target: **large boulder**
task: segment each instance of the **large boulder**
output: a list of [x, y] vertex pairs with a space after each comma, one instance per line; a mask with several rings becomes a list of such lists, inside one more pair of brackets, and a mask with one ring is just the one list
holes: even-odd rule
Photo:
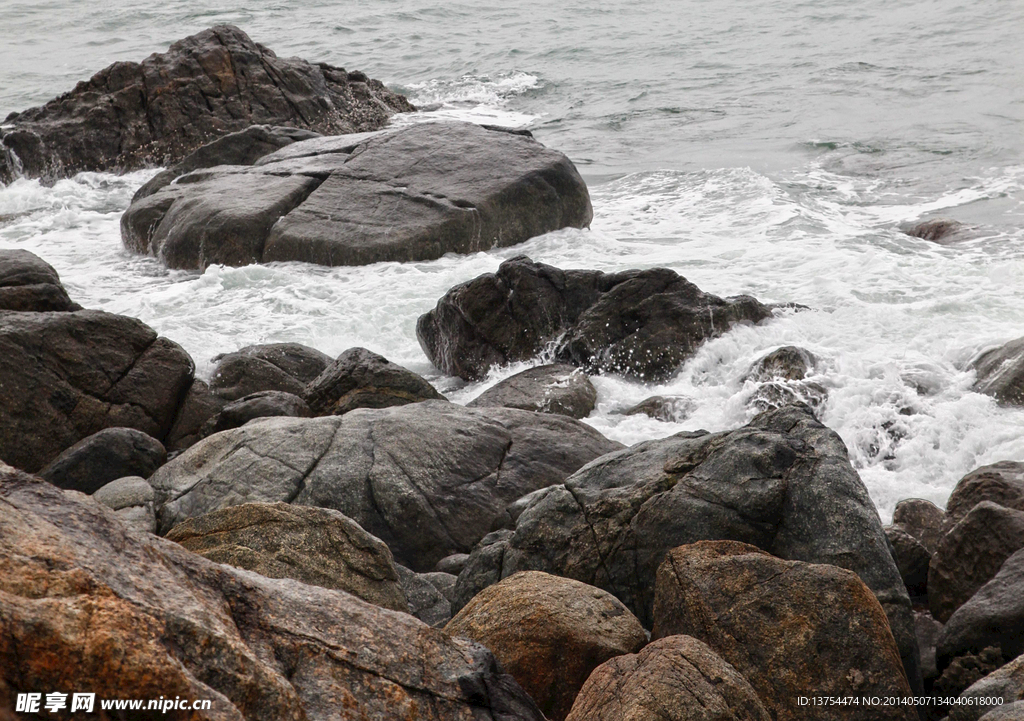
[[470, 380], [482, 378], [491, 366], [531, 359], [554, 340], [556, 359], [596, 372], [616, 372], [652, 381], [669, 377], [705, 340], [721, 335], [737, 322], [758, 322], [771, 316], [770, 310], [749, 296], [724, 299], [704, 292], [672, 270], [661, 268], [610, 273], [586, 270], [562, 270], [519, 256], [502, 263], [496, 273], [489, 273], [450, 289], [417, 323], [417, 337], [428, 358], [443, 372]]
[[171, 698], [212, 699], [213, 710], [202, 718], [267, 720], [335, 718], [347, 721], [370, 718], [414, 718], [426, 721], [543, 721], [540, 711], [486, 649], [467, 640], [450, 638], [405, 614], [371, 605], [349, 594], [287, 580], [277, 580], [209, 561], [167, 540], [127, 529], [107, 508], [0, 465], [0, 566], [4, 581], [0, 594], [0, 709], [12, 708], [17, 693], [57, 689], [97, 694], [100, 698]]
[[[834, 697], [858, 696], [907, 697], [912, 694], [886, 616], [877, 600], [856, 574], [837, 567], [778, 559], [751, 545], [729, 541], [704, 541], [671, 550], [658, 570], [655, 592], [653, 639], [685, 634], [703, 641], [749, 681], [775, 720], [782, 721], [807, 719], [807, 709], [797, 703], [800, 696], [812, 695]], [[915, 708], [897, 704], [862, 707], [852, 706], [816, 710], [818, 719], [917, 719]]]
[[940, 669], [948, 665], [954, 658], [970, 653], [976, 653], [990, 647], [998, 647], [1004, 659], [1011, 659], [1024, 654], [1024, 548], [1013, 554], [1002, 565], [997, 574], [983, 586], [949, 618], [940, 635], [937, 650], [937, 662]]
[[79, 310], [81, 306], [72, 302], [63, 286], [55, 269], [30, 251], [11, 249], [0, 249], [0, 310], [47, 312]]
[[0, 312], [0, 438], [0, 460], [28, 471], [41, 469], [65, 449], [106, 427], [134, 428], [162, 441], [169, 431], [193, 379], [194, 363], [185, 351], [138, 320], [99, 311], [86, 310], [73, 312], [45, 313]]
[[566, 227], [585, 227], [592, 221], [592, 210], [586, 185], [568, 158], [529, 137], [466, 123], [421, 123], [369, 136], [362, 134], [299, 142], [262, 158], [252, 167], [228, 166], [194, 171], [131, 205], [122, 218], [122, 238], [127, 248], [157, 256], [172, 268], [202, 268], [211, 263], [234, 265], [278, 261], [301, 261], [326, 265], [363, 265], [377, 262], [432, 260], [450, 252], [467, 253], [514, 245], [541, 234]]
[[443, 400], [443, 396], [428, 382], [420, 376], [364, 348], [353, 348], [344, 352], [320, 374], [306, 386], [304, 397], [315, 416], [342, 415], [357, 408], [381, 408], [397, 406], [427, 400]]
[[468, 403], [468, 407], [506, 407], [564, 415], [579, 419], [587, 417], [593, 411], [598, 394], [587, 376], [575, 367], [563, 364], [551, 364], [534, 367], [516, 374], [498, 383]]
[[419, 572], [431, 571], [440, 559], [453, 553], [469, 551], [505, 513], [506, 506], [530, 491], [557, 483], [597, 456], [622, 448], [585, 424], [563, 417], [510, 409], [469, 409], [443, 401], [426, 402], [384, 409], [361, 409], [339, 416], [306, 419], [286, 418], [258, 419], [242, 427], [208, 437], [168, 463], [150, 479], [154, 487], [166, 499], [161, 511], [161, 528], [166, 531], [187, 518], [250, 501], [285, 502], [336, 509], [388, 544], [398, 561]]
[[1024, 338], [1019, 338], [983, 352], [970, 363], [976, 372], [976, 380], [974, 390], [992, 396], [1002, 404], [1011, 405], [1024, 405]]
[[1019, 549], [1024, 548], [1024, 512], [1006, 508], [989, 501], [981, 501], [945, 534], [930, 562], [927, 581], [929, 608], [936, 619], [945, 623], [955, 611], [998, 572], [1004, 561]]
[[140, 431], [129, 428], [107, 428], [86, 438], [67, 449], [40, 471], [39, 475], [60, 488], [92, 494], [110, 482], [123, 477], [136, 476], [148, 478], [167, 460], [166, 448], [156, 439]]
[[172, 44], [166, 53], [153, 54], [140, 63], [117, 62], [45, 105], [8, 116], [0, 133], [1, 146], [16, 155], [26, 176], [60, 179], [82, 171], [128, 171], [144, 167], [175, 164], [212, 139], [260, 123], [292, 126], [329, 134], [370, 131], [384, 126], [392, 114], [415, 109], [401, 96], [389, 91], [378, 81], [322, 63], [312, 64], [297, 58], [280, 58], [232, 25], [219, 25]]
[[318, 350], [296, 343], [276, 343], [248, 346], [234, 352], [214, 357], [215, 366], [209, 386], [212, 391], [222, 398], [231, 401], [262, 391], [281, 391], [302, 397], [306, 385], [319, 376], [332, 362], [331, 358]]
[[288, 578], [325, 588], [346, 591], [370, 603], [397, 611], [408, 612], [408, 606], [391, 553], [385, 544], [365, 531], [356, 523], [337, 511], [278, 503], [248, 503], [189, 519], [172, 529], [167, 538], [210, 560], [249, 570], [271, 578]]
[[837, 566], [855, 572], [879, 600], [886, 613], [912, 685], [920, 687], [919, 663], [910, 601], [887, 542], [879, 516], [838, 435], [819, 423], [806, 407], [792, 406], [757, 416], [748, 426], [726, 433], [684, 432], [664, 439], [644, 442], [594, 461], [558, 485], [536, 493], [514, 523], [514, 531], [493, 534], [476, 548], [459, 578], [454, 606], [457, 610], [485, 586], [521, 570], [537, 570], [573, 578], [612, 592], [646, 624], [651, 624], [656, 572], [669, 549], [703, 540], [727, 539], [750, 543], [780, 558]]
[[566, 721], [768, 721], [772, 718], [747, 680], [703, 642], [688, 636], [672, 636], [652, 642], [636, 654], [617, 656], [596, 669], [581, 690]]
[[966, 475], [958, 482], [947, 501], [946, 517], [942, 529], [947, 530], [961, 520], [980, 502], [988, 501], [1013, 510], [1024, 511], [1024, 463], [1013, 461], [1003, 461], [977, 468]]
[[516, 574], [481, 592], [446, 625], [445, 630], [449, 635], [466, 637], [481, 643], [494, 653], [504, 669], [512, 675], [551, 721], [564, 721], [578, 693], [594, 669], [612, 657], [637, 652], [647, 643], [647, 636], [639, 621], [611, 594], [580, 582], [539, 572], [524, 572]]

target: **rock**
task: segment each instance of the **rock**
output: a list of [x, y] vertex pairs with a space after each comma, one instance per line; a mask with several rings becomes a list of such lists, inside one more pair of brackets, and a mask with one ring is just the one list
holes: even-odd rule
[[357, 408], [381, 408], [398, 406], [425, 400], [445, 400], [425, 379], [377, 354], [362, 348], [352, 348], [343, 353], [313, 380], [309, 383], [304, 392], [305, 398], [315, 416], [341, 415]]
[[469, 558], [469, 554], [460, 553], [447, 556], [439, 561], [436, 566], [436, 571], [457, 576], [463, 569], [466, 563]]
[[874, 506], [838, 435], [817, 422], [807, 408], [793, 406], [759, 415], [747, 426], [727, 433], [685, 432], [663, 439], [644, 442], [593, 461], [560, 484], [539, 492], [515, 522], [514, 531], [482, 540], [459, 577], [453, 609], [458, 610], [485, 585], [520, 570], [538, 570], [575, 579], [611, 592], [646, 624], [651, 623], [655, 574], [666, 553], [677, 546], [703, 540], [729, 539], [753, 544], [783, 559], [835, 565], [856, 572], [878, 598], [887, 615], [913, 688], [920, 688], [918, 656], [910, 602]]
[[319, 376], [332, 362], [329, 356], [309, 347], [295, 343], [271, 344], [247, 346], [235, 352], [214, 357], [216, 364], [209, 386], [221, 398], [231, 401], [262, 391], [281, 391], [302, 397], [307, 384]]
[[189, 356], [178, 345], [160, 336], [138, 320], [97, 311], [88, 310], [62, 313], [0, 313], [0, 406], [0, 460], [29, 471], [37, 471], [73, 444], [107, 427], [135, 428], [161, 441], [166, 437], [194, 375], [194, 366]]
[[754, 363], [742, 381], [760, 384], [751, 398], [750, 403], [761, 412], [795, 403], [804, 403], [816, 410], [823, 406], [828, 396], [827, 388], [818, 383], [803, 380], [810, 374], [817, 363], [817, 359], [810, 351], [794, 346], [784, 346], [766, 355]]
[[450, 574], [436, 573], [419, 574], [399, 564], [397, 568], [403, 591], [408, 601], [409, 613], [428, 625], [437, 628], [443, 628], [451, 618], [451, 605], [449, 596], [444, 593], [442, 589], [450, 590], [449, 586], [454, 587], [455, 577], [440, 579], [433, 577], [450, 576]]
[[202, 438], [202, 429], [206, 422], [218, 414], [228, 402], [212, 392], [207, 383], [198, 379], [194, 379], [184, 400], [181, 404], [176, 418], [167, 436], [165, 446], [169, 452], [178, 452], [189, 447]]
[[763, 382], [775, 380], [783, 380], [796, 381], [803, 380], [811, 371], [817, 363], [817, 359], [810, 351], [794, 346], [785, 346], [767, 354], [753, 364], [744, 379], [756, 382]]
[[[685, 634], [703, 641], [748, 680], [774, 720], [807, 719], [807, 709], [798, 704], [798, 697], [810, 689], [823, 696], [911, 696], [911, 692], [886, 616], [876, 598], [855, 573], [838, 567], [777, 559], [753, 546], [732, 541], [704, 541], [671, 550], [659, 568], [655, 592], [653, 639]], [[829, 707], [828, 719], [918, 719], [914, 708], [899, 705]]]
[[207, 421], [200, 434], [204, 436], [241, 426], [253, 419], [267, 417], [308, 417], [312, 415], [309, 407], [303, 399], [293, 394], [280, 391], [262, 391], [245, 396], [224, 406], [218, 414]]
[[364, 265], [378, 262], [432, 260], [450, 252], [468, 253], [517, 244], [535, 236], [565, 227], [587, 227], [593, 215], [587, 188], [569, 158], [528, 137], [490, 130], [470, 123], [421, 123], [386, 132], [303, 141], [261, 158], [253, 167], [225, 166], [192, 172], [131, 205], [122, 218], [122, 240], [128, 249], [157, 256], [172, 268], [203, 268], [211, 262], [232, 265], [280, 261], [301, 261], [326, 265]]
[[923, 499], [906, 499], [897, 503], [893, 515], [893, 524], [912, 536], [930, 553], [934, 553], [943, 534], [943, 528], [946, 518], [946, 513], [931, 502]]
[[133, 197], [133, 202], [149, 196], [179, 177], [195, 170], [224, 165], [243, 166], [252, 165], [261, 158], [295, 142], [320, 137], [318, 133], [293, 127], [261, 125], [253, 125], [243, 130], [225, 135], [200, 147], [175, 165], [163, 171], [142, 186]]
[[428, 358], [445, 373], [473, 381], [483, 377], [491, 366], [532, 359], [549, 343], [556, 340], [555, 358], [593, 372], [615, 372], [654, 382], [671, 376], [704, 340], [722, 335], [736, 322], [758, 322], [771, 316], [770, 310], [746, 295], [726, 300], [704, 292], [669, 269], [635, 270], [609, 274], [587, 270], [562, 270], [519, 256], [503, 262], [496, 273], [489, 273], [450, 289], [417, 324], [417, 337]]
[[792, 382], [780, 381], [771, 381], [760, 384], [750, 398], [750, 404], [760, 412], [779, 408], [793, 404], [805, 404], [817, 413], [824, 405], [827, 400], [828, 392], [824, 386], [818, 383], [809, 381]]
[[895, 561], [908, 592], [911, 597], [923, 597], [927, 595], [927, 585], [929, 566], [932, 554], [915, 538], [898, 526], [892, 525], [884, 528], [887, 537], [893, 548]]
[[6, 468], [0, 471], [0, 568], [4, 568], [4, 590], [0, 594], [0, 708], [11, 707], [14, 693], [36, 689], [73, 689], [107, 698], [172, 698], [213, 699], [214, 719], [316, 719], [415, 718], [425, 721], [542, 721], [542, 714], [487, 650], [467, 640], [451, 638], [404, 614], [369, 604], [349, 594], [284, 579], [273, 579], [206, 560], [167, 540], [128, 529], [100, 504]]
[[505, 407], [563, 415], [578, 419], [588, 417], [595, 407], [597, 392], [587, 376], [575, 367], [563, 364], [538, 366], [516, 374], [498, 383], [467, 404], [468, 407]]
[[1002, 461], [997, 463], [981, 467], [969, 473], [958, 482], [947, 502], [946, 518], [943, 530], [947, 530], [961, 520], [980, 502], [989, 501], [1013, 510], [1024, 511], [1024, 463], [1011, 461]]
[[935, 618], [944, 623], [987, 582], [994, 577], [1007, 558], [1024, 546], [1024, 511], [1012, 510], [988, 501], [983, 501], [975, 506], [944, 536], [930, 562], [927, 585], [930, 611]]
[[[1024, 654], [973, 684], [962, 693], [961, 697], [974, 699], [977, 703], [956, 705], [951, 708], [949, 721], [976, 721], [983, 718], [987, 721], [994, 721], [993, 712], [991, 699], [1000, 699], [1005, 708], [1009, 709], [1016, 705], [1020, 708], [1019, 702], [1024, 703]], [[1007, 716], [1007, 719], [1024, 717]]]
[[246, 503], [187, 520], [168, 532], [167, 538], [212, 561], [224, 563], [276, 579], [289, 578], [308, 584], [347, 592], [375, 605], [407, 613], [408, 606], [391, 553], [385, 544], [365, 531], [355, 522], [336, 511], [277, 503]]
[[1018, 338], [1003, 345], [985, 351], [972, 361], [971, 365], [976, 371], [977, 379], [973, 387], [975, 391], [992, 396], [1002, 404], [1019, 406], [1024, 404], [1024, 338]]
[[72, 302], [63, 286], [55, 269], [33, 253], [24, 250], [0, 249], [0, 310], [44, 312], [49, 311], [69, 311], [82, 309], [79, 305]]
[[962, 239], [956, 236], [962, 232], [966, 226], [958, 221], [944, 218], [937, 218], [917, 223], [903, 229], [904, 233], [910, 236], [935, 242], [941, 244], [945, 244]]
[[941, 716], [941, 712], [951, 710], [951, 704], [942, 703], [942, 699], [948, 699], [958, 696], [971, 686], [1003, 666], [1006, 662], [998, 647], [987, 647], [976, 653], [966, 653], [951, 659], [939, 660], [939, 667], [944, 669], [939, 679], [934, 682], [932, 692], [940, 699], [936, 716]]
[[986, 721], [1024, 721], [1024, 701], [1018, 701], [1006, 706], [997, 707], [988, 711], [982, 718]]
[[684, 396], [652, 396], [623, 411], [623, 415], [646, 415], [660, 421], [677, 423], [687, 419], [696, 407], [696, 402], [691, 398]]
[[129, 428], [107, 428], [88, 437], [62, 452], [57, 458], [40, 471], [39, 475], [60, 488], [92, 494], [111, 481], [127, 476], [139, 476], [147, 478], [166, 462], [167, 454], [163, 445], [157, 440], [140, 431]]
[[997, 574], [980, 589], [949, 618], [939, 639], [937, 655], [939, 669], [945, 667], [956, 657], [969, 653], [976, 653], [988, 647], [998, 647], [1004, 659], [1012, 659], [1024, 653], [1024, 548], [1013, 554], [1002, 565]]
[[612, 657], [638, 652], [647, 642], [646, 633], [636, 617], [612, 595], [577, 581], [537, 572], [523, 572], [514, 575], [486, 589], [471, 600], [445, 627], [446, 633], [475, 640], [490, 649], [502, 665], [538, 705], [549, 720], [564, 721], [578, 693], [594, 669]]
[[726, 721], [768, 721], [772, 718], [747, 680], [705, 644], [694, 638], [679, 635], [654, 641], [635, 654], [617, 656], [598, 667], [582, 688], [566, 721], [706, 721], [712, 719]]
[[153, 534], [156, 530], [155, 492], [145, 479], [137, 476], [130, 476], [117, 479], [106, 484], [92, 494], [94, 499], [113, 510], [127, 527]]
[[217, 137], [258, 124], [288, 125], [329, 135], [374, 130], [385, 125], [392, 114], [415, 109], [403, 97], [387, 90], [380, 82], [323, 63], [312, 64], [297, 58], [280, 58], [232, 25], [219, 25], [172, 44], [166, 53], [153, 54], [140, 63], [117, 62], [45, 105], [6, 117], [1, 144], [18, 158], [26, 176], [52, 179], [70, 176], [82, 171], [128, 171], [145, 167], [173, 165]]
[[922, 675], [927, 687], [929, 681], [936, 679], [939, 675], [936, 658], [936, 650], [939, 636], [943, 626], [926, 611], [914, 611], [914, 618], [915, 633], [920, 651]]
[[309, 419], [275, 418], [254, 420], [242, 427], [208, 437], [171, 461], [150, 480], [167, 499], [161, 510], [161, 528], [166, 531], [187, 518], [248, 501], [283, 502], [337, 509], [386, 543], [399, 562], [417, 571], [430, 571], [445, 555], [468, 552], [491, 528], [509, 503], [533, 490], [559, 482], [586, 463], [622, 446], [606, 439], [591, 427], [565, 417], [508, 409], [467, 409], [442, 400], [383, 409], [360, 409], [344, 415]]

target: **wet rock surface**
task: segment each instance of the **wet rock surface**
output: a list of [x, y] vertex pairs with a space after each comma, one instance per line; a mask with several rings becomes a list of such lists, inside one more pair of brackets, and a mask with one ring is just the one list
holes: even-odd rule
[[55, 269], [36, 255], [28, 251], [13, 249], [0, 249], [0, 311], [46, 312], [80, 310], [81, 306], [71, 301]]
[[1001, 403], [1016, 406], [1024, 405], [1024, 338], [1018, 338], [998, 347], [990, 349], [980, 354], [972, 363], [977, 375], [974, 390], [991, 396]]
[[68, 177], [82, 171], [128, 171], [150, 166], [173, 165], [215, 138], [257, 124], [287, 125], [328, 134], [374, 130], [383, 126], [393, 113], [414, 110], [406, 99], [363, 75], [321, 63], [313, 64], [297, 58], [280, 58], [232, 25], [218, 25], [172, 44], [166, 52], [153, 54], [141, 62], [117, 62], [45, 105], [8, 115], [0, 142], [17, 155], [25, 175], [50, 179]]
[[623, 415], [643, 415], [666, 422], [680, 422], [686, 419], [696, 407], [696, 402], [691, 398], [684, 396], [652, 396], [623, 411]]
[[468, 407], [507, 407], [546, 413], [558, 414], [578, 419], [588, 417], [595, 407], [597, 392], [587, 376], [574, 366], [562, 364], [549, 364], [535, 367], [516, 374], [498, 383], [467, 404]]
[[304, 391], [304, 397], [315, 416], [341, 415], [358, 408], [383, 408], [404, 405], [425, 400], [445, 400], [428, 381], [418, 375], [364, 348], [352, 348], [343, 353], [308, 384]]
[[614, 372], [653, 382], [670, 376], [705, 340], [721, 335], [737, 322], [757, 323], [771, 316], [770, 310], [749, 296], [724, 299], [704, 292], [673, 271], [662, 268], [608, 274], [589, 270], [562, 270], [519, 256], [502, 263], [496, 273], [489, 273], [450, 289], [417, 324], [417, 337], [428, 358], [442, 371], [471, 381], [483, 377], [491, 366], [532, 359], [550, 342], [556, 341], [555, 358], [592, 372]]

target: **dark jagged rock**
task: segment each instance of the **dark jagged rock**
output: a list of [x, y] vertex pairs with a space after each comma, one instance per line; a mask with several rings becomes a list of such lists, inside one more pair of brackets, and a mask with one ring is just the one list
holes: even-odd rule
[[26, 313], [0, 312], [0, 435], [0, 460], [32, 472], [42, 468], [68, 447], [107, 427], [135, 428], [161, 441], [166, 437], [193, 378], [194, 366], [191, 359], [179, 345], [159, 336], [139, 320], [98, 311], [87, 310], [61, 313]]
[[228, 134], [202, 146], [172, 167], [161, 172], [142, 186], [132, 198], [133, 202], [149, 196], [181, 176], [196, 170], [224, 165], [241, 166], [250, 166], [263, 157], [295, 142], [320, 137], [318, 133], [293, 127], [260, 125], [254, 125], [244, 130]]
[[232, 401], [254, 393], [265, 391], [281, 391], [302, 397], [307, 384], [321, 374], [332, 362], [329, 356], [312, 348], [296, 343], [280, 343], [248, 346], [234, 352], [214, 357], [216, 364], [210, 383], [211, 390], [222, 398]]
[[984, 352], [970, 363], [978, 375], [973, 390], [992, 396], [1002, 404], [1019, 406], [1024, 404], [1024, 338], [1020, 338]]
[[1024, 463], [1013, 461], [1002, 461], [997, 463], [981, 467], [970, 472], [959, 481], [948, 499], [944, 529], [947, 530], [961, 520], [980, 502], [988, 501], [1013, 510], [1024, 511]]
[[349, 594], [284, 579], [273, 579], [207, 560], [165, 539], [132, 531], [101, 505], [0, 465], [0, 563], [4, 581], [0, 599], [0, 709], [12, 708], [17, 693], [56, 689], [95, 693], [101, 698], [167, 698], [212, 699], [214, 711], [202, 718], [266, 720], [331, 718], [341, 720], [409, 718], [428, 721], [543, 721], [543, 714], [486, 649], [470, 640], [451, 638], [404, 614], [369, 604]]
[[929, 565], [932, 554], [915, 538], [898, 526], [892, 525], [885, 528], [886, 534], [892, 546], [896, 563], [907, 590], [911, 597], [923, 597], [927, 595], [927, 585]]
[[342, 415], [357, 408], [385, 408], [427, 400], [445, 400], [426, 379], [364, 348], [353, 348], [344, 352], [309, 384], [304, 391], [304, 397], [315, 416]]
[[562, 364], [538, 366], [516, 374], [498, 383], [467, 404], [468, 407], [507, 407], [563, 415], [578, 419], [588, 417], [595, 407], [597, 392], [587, 376], [575, 367]]
[[172, 44], [166, 53], [153, 54], [140, 63], [117, 62], [45, 105], [8, 116], [0, 141], [7, 151], [15, 153], [25, 175], [50, 179], [68, 177], [80, 171], [127, 171], [149, 166], [173, 165], [215, 138], [258, 124], [288, 125], [327, 134], [360, 132], [383, 127], [393, 113], [414, 110], [404, 97], [387, 90], [380, 82], [323, 63], [312, 64], [298, 58], [280, 58], [232, 25], [219, 25]]
[[123, 477], [136, 476], [147, 478], [166, 462], [167, 453], [162, 443], [143, 432], [130, 428], [108, 428], [91, 435], [67, 449], [40, 471], [39, 475], [60, 488], [92, 494], [110, 482]]
[[169, 452], [178, 452], [189, 447], [202, 438], [202, 427], [226, 405], [227, 401], [211, 391], [207, 382], [194, 378], [164, 443]]
[[164, 466], [150, 481], [166, 499], [161, 511], [161, 528], [166, 531], [187, 518], [248, 501], [282, 501], [339, 510], [389, 546], [399, 562], [421, 572], [431, 571], [441, 558], [457, 552], [468, 552], [491, 528], [510, 503], [533, 490], [559, 482], [586, 463], [620, 447], [590, 427], [565, 417], [508, 409], [469, 409], [440, 400], [384, 409], [361, 409], [339, 416], [305, 419], [283, 418], [254, 420], [243, 427], [208, 437]]
[[80, 310], [81, 306], [72, 302], [63, 286], [55, 269], [30, 251], [10, 249], [0, 249], [0, 310], [45, 312], [50, 311], [67, 311]]
[[749, 402], [761, 412], [795, 403], [805, 403], [814, 409], [818, 409], [827, 401], [828, 391], [821, 384], [803, 380], [810, 374], [817, 362], [817, 358], [807, 350], [794, 346], [785, 346], [770, 353], [755, 362], [742, 381], [760, 384]]
[[938, 218], [917, 223], [903, 229], [903, 232], [910, 236], [943, 244], [951, 243], [964, 238], [963, 234], [966, 227], [962, 222], [945, 218]]
[[677, 635], [654, 641], [636, 654], [617, 656], [598, 667], [582, 688], [566, 721], [707, 721], [711, 719], [726, 721], [768, 721], [772, 718], [747, 680], [703, 642], [688, 636]]
[[623, 411], [623, 415], [646, 415], [657, 420], [668, 422], [680, 422], [686, 419], [696, 407], [696, 402], [691, 398], [684, 396], [652, 396]]
[[253, 571], [269, 578], [288, 578], [325, 588], [344, 591], [376, 605], [398, 611], [408, 612], [408, 605], [400, 584], [392, 555], [385, 544], [365, 531], [356, 523], [337, 511], [278, 503], [250, 503], [232, 507], [187, 520], [173, 529], [166, 537], [210, 560]]
[[810, 372], [817, 362], [816, 357], [807, 350], [794, 346], [784, 346], [764, 356], [755, 363], [748, 372], [744, 379], [756, 382], [762, 382], [774, 380], [785, 380], [796, 381], [803, 380]]
[[262, 391], [245, 396], [224, 406], [219, 413], [205, 423], [200, 433], [204, 437], [211, 434], [239, 427], [256, 418], [273, 417], [308, 417], [312, 415], [309, 407], [303, 399], [293, 394], [280, 391]]
[[877, 596], [888, 618], [912, 686], [919, 690], [921, 681], [910, 600], [890, 551], [878, 514], [838, 435], [820, 424], [805, 407], [789, 407], [760, 415], [744, 428], [722, 433], [686, 432], [664, 439], [644, 442], [594, 461], [558, 485], [535, 494], [531, 504], [517, 518], [514, 531], [497, 532], [476, 547], [459, 578], [453, 609], [459, 609], [486, 585], [520, 570], [538, 570], [579, 580], [612, 592], [645, 623], [650, 624], [655, 574], [666, 553], [677, 546], [702, 540], [728, 539], [750, 543], [780, 558], [839, 566], [855, 572]]
[[[998, 646], [989, 646], [976, 653], [965, 653], [952, 659], [940, 659], [939, 667], [943, 669], [941, 676], [934, 682], [932, 692], [941, 699], [958, 696], [968, 688], [1004, 665], [1006, 661]], [[934, 712], [936, 718], [942, 717], [942, 712], [951, 710], [951, 706], [940, 700]]]
[[947, 622], [956, 609], [967, 601], [998, 572], [1006, 559], [1024, 546], [1024, 512], [1006, 508], [989, 501], [981, 501], [945, 534], [930, 562], [927, 585], [929, 606], [933, 616], [941, 622]]
[[980, 589], [950, 617], [940, 636], [937, 652], [938, 665], [942, 669], [955, 658], [968, 653], [977, 653], [988, 647], [998, 648], [1004, 659], [1012, 659], [1024, 653], [1024, 550], [1019, 550], [1004, 562], [996, 575]]
[[[1024, 718], [1024, 682], [1024, 654], [1004, 666], [974, 683], [961, 694], [962, 697], [975, 700], [974, 704], [959, 704], [950, 709], [949, 721], [977, 721], [982, 718], [989, 721], [1017, 719]], [[988, 715], [993, 712], [993, 702], [996, 698], [1002, 702], [995, 709], [1008, 708], [1017, 704], [1016, 715], [1003, 717]]]
[[[671, 550], [657, 572], [652, 639], [683, 634], [702, 640], [747, 679], [772, 716], [779, 721], [803, 721], [808, 713], [797, 701], [807, 688], [826, 696], [910, 696], [910, 689], [885, 614], [875, 597], [854, 572], [832, 566], [780, 560], [748, 544], [731, 541], [704, 541]], [[866, 721], [870, 719], [899, 719], [917, 721], [916, 709], [898, 704], [861, 707], [851, 705], [829, 710], [827, 718]]]
[[450, 595], [456, 578], [450, 574], [436, 572], [430, 573], [417, 573], [401, 565], [397, 565], [397, 569], [403, 591], [408, 601], [409, 613], [428, 625], [437, 628], [443, 628], [452, 617]]
[[202, 268], [211, 263], [234, 265], [279, 261], [300, 261], [331, 266], [435, 259], [449, 252], [468, 253], [517, 244], [535, 236], [565, 227], [587, 227], [593, 215], [587, 188], [569, 158], [527, 137], [489, 130], [469, 123], [424, 123], [383, 133], [321, 138], [297, 143], [260, 159], [253, 167], [226, 166], [194, 171], [131, 205], [122, 218], [122, 238], [127, 248], [157, 256], [172, 268]]
[[480, 593], [447, 624], [445, 633], [469, 638], [482, 644], [492, 651], [504, 669], [512, 675], [551, 721], [564, 721], [577, 695], [595, 668], [613, 657], [637, 652], [647, 643], [647, 636], [639, 621], [611, 594], [573, 580], [536, 572], [517, 573]]
[[559, 269], [519, 256], [502, 263], [496, 273], [489, 273], [450, 289], [417, 324], [417, 337], [428, 358], [445, 373], [471, 380], [482, 378], [491, 366], [532, 359], [550, 342], [560, 339], [554, 355], [560, 360], [596, 372], [616, 372], [652, 381], [669, 377], [707, 339], [721, 335], [737, 322], [758, 322], [771, 316], [770, 310], [749, 296], [724, 299], [704, 292], [671, 270], [662, 268], [607, 274], [599, 271]]
[[943, 530], [946, 520], [946, 513], [931, 502], [923, 499], [906, 499], [897, 503], [893, 515], [893, 524], [912, 536], [930, 553], [934, 553], [943, 534]]

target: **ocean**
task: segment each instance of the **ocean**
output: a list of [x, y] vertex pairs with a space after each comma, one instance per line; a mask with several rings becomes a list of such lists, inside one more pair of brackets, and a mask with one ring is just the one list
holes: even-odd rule
[[[486, 272], [520, 252], [555, 266], [613, 270], [666, 266], [717, 295], [751, 294], [762, 301], [806, 305], [758, 327], [741, 327], [707, 344], [668, 382], [652, 387], [610, 376], [595, 378], [599, 406], [586, 422], [624, 444], [699, 428], [713, 431], [738, 427], [753, 418], [753, 384], [742, 380], [752, 361], [782, 345], [801, 345], [822, 360], [812, 378], [830, 391], [820, 419], [840, 434], [884, 521], [901, 498], [922, 497], [942, 505], [959, 478], [977, 466], [1001, 460], [1024, 460], [1024, 409], [1003, 408], [972, 389], [971, 359], [981, 350], [1024, 335], [1024, 48], [1024, 3], [1002, 0], [982, 4], [945, 0], [736, 0], [699, 0], [477, 3], [260, 1], [237, 4], [176, 0], [156, 4], [127, 0], [108, 7], [67, 0], [28, 3], [0, 0], [0, 116], [43, 103], [116, 60], [139, 60], [176, 40], [217, 23], [232, 22], [275, 52], [363, 71], [409, 96], [422, 110], [395, 123], [447, 118], [523, 127], [573, 160], [590, 187], [595, 214], [591, 229], [552, 232], [517, 247], [427, 262], [330, 269], [293, 263], [187, 272], [166, 270], [156, 260], [127, 253], [120, 244], [119, 219], [134, 192], [155, 170], [121, 176], [87, 173], [49, 186], [23, 178], [0, 190], [0, 247], [34, 251], [58, 269], [72, 297], [85, 306], [138, 317], [192, 353], [200, 376], [209, 377], [213, 356], [253, 343], [295, 341], [334, 354], [361, 345], [426, 376], [453, 400], [461, 403], [528, 364], [496, 370], [485, 382], [466, 385], [433, 369], [416, 343], [414, 321], [452, 286]], [[692, 416], [676, 424], [618, 412], [653, 394], [686, 395], [697, 402]], [[900, 227], [937, 216], [971, 225], [970, 238], [949, 246], [911, 238]]]

